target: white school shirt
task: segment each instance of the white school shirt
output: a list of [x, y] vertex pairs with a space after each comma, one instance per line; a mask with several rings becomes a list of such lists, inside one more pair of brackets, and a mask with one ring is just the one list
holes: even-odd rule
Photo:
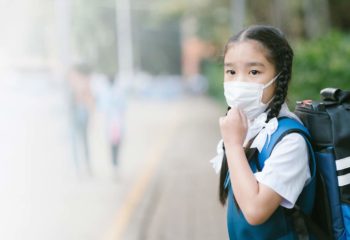
[[[293, 208], [297, 199], [303, 188], [310, 178], [308, 150], [307, 144], [303, 136], [298, 133], [290, 133], [282, 138], [276, 145], [272, 151], [270, 157], [265, 161], [264, 166], [261, 172], [257, 172], [254, 174], [258, 182], [267, 186], [280, 195], [283, 199], [280, 205], [286, 208]], [[297, 120], [301, 122], [299, 118], [289, 110], [287, 105], [285, 102], [282, 106], [280, 113], [278, 117], [286, 116]], [[263, 134], [264, 129], [263, 128], [253, 142], [251, 148], [256, 147], [261, 150], [262, 147], [269, 138], [259, 138], [259, 135]]]

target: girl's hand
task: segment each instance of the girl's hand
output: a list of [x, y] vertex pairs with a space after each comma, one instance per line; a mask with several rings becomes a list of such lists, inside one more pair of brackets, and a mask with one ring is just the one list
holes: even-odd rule
[[243, 146], [243, 145], [247, 132], [248, 125], [246, 116], [245, 115], [241, 110], [235, 107], [232, 107], [228, 112], [226, 116], [224, 117], [220, 117], [219, 120], [220, 129], [221, 133], [225, 146], [231, 146], [236, 145]]

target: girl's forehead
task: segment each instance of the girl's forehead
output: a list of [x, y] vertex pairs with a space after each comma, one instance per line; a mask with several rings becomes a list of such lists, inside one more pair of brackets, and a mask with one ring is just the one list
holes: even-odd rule
[[243, 40], [245, 41], [240, 41], [231, 43], [229, 44], [228, 49], [225, 55], [225, 64], [228, 63], [253, 62], [251, 61], [258, 62], [268, 62], [267, 55], [268, 53], [266, 49], [262, 44], [257, 41], [253, 40]]

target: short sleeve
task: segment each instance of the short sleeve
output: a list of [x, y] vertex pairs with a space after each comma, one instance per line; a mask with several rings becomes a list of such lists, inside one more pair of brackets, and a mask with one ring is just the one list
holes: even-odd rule
[[293, 208], [297, 199], [301, 192], [305, 184], [310, 178], [310, 173], [308, 159], [308, 151], [307, 144], [303, 136], [298, 133], [290, 133], [281, 139], [281, 141], [276, 144], [270, 156], [265, 162], [264, 168], [261, 171], [254, 174], [258, 182], [259, 182], [269, 187], [277, 193], [283, 198], [281, 206], [288, 208]]

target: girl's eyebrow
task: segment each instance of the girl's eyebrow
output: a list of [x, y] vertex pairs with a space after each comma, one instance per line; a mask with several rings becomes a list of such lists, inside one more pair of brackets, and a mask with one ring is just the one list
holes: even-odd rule
[[247, 65], [245, 66], [250, 66], [248, 67], [255, 66], [259, 66], [264, 67], [265, 65], [263, 63], [259, 62], [249, 62], [245, 64]]
[[[263, 63], [259, 62], [249, 62], [245, 64], [246, 66], [250, 67], [254, 66], [258, 66], [265, 67], [265, 65]], [[227, 67], [233, 67], [236, 65], [233, 63], [227, 62], [229, 63], [225, 63], [224, 66]]]
[[224, 63], [224, 66], [227, 67], [233, 67], [235, 65], [232, 63]]

